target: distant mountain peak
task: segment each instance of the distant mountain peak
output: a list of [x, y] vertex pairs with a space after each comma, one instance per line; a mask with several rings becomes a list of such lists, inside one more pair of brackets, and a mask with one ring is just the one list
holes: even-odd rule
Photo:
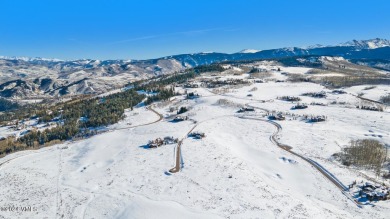
[[390, 40], [378, 38], [374, 38], [376, 39], [362, 40], [354, 40], [339, 44], [338, 46], [351, 46], [356, 47], [359, 49], [375, 49], [385, 47], [389, 47], [390, 45]]
[[261, 51], [262, 50], [249, 49], [245, 49], [243, 50], [242, 50], [238, 53], [256, 53]]
[[33, 57], [28, 57], [20, 56], [22, 57], [12, 56], [0, 56], [0, 59], [13, 60], [31, 61], [46, 61], [55, 62], [64, 61], [64, 60], [53, 58], [43, 58], [37, 57], [31, 58]]
[[331, 47], [337, 46], [340, 47], [354, 47], [359, 50], [364, 49], [375, 49], [385, 47], [390, 47], [390, 40], [378, 38], [373, 38], [375, 39], [361, 40], [353, 40], [335, 45], [331, 45], [325, 46], [320, 44], [310, 45], [312, 46], [302, 47], [305, 49], [313, 49]]
[[314, 44], [316, 45], [306, 46], [308, 47], [303, 47], [303, 49], [310, 49], [321, 48], [328, 47], [321, 44]]

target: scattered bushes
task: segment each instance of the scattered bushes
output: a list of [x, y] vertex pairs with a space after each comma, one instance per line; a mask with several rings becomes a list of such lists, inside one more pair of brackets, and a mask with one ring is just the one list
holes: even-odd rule
[[258, 88], [256, 87], [254, 87], [250, 89], [249, 92], [253, 92], [258, 90]]
[[380, 99], [381, 102], [387, 105], [390, 105], [390, 94], [385, 95], [387, 96], [381, 96]]
[[323, 91], [319, 92], [309, 92], [301, 94], [303, 96], [307, 96], [315, 98], [326, 98], [327, 94], [326, 96], [326, 93]]
[[375, 85], [384, 84], [389, 85], [390, 83], [390, 78], [376, 77], [371, 77], [351, 76], [340, 77], [334, 76], [330, 76], [328, 77], [324, 77], [319, 80], [320, 83], [325, 85], [328, 86], [337, 88], [342, 87], [347, 87], [361, 85]]
[[369, 86], [367, 87], [366, 87], [362, 90], [370, 90], [376, 88], [376, 86]]
[[216, 105], [230, 107], [241, 108], [245, 106], [242, 104], [236, 103], [231, 101], [227, 99], [219, 99], [218, 101], [217, 99]]

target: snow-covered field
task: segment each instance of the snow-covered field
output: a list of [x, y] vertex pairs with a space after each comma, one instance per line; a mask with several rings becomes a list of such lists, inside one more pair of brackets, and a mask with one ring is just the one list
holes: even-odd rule
[[362, 97], [374, 100], [379, 101], [382, 96], [386, 96], [390, 94], [390, 86], [382, 85], [377, 85], [373, 86], [367, 85], [362, 85], [358, 86], [354, 86], [346, 89], [346, 91], [353, 93], [357, 95], [359, 94], [363, 94], [363, 96]]
[[[307, 162], [279, 148], [270, 141], [270, 137], [277, 129], [267, 122], [239, 118], [235, 107], [219, 106], [217, 100], [226, 99], [234, 103], [247, 104], [265, 109], [300, 114], [326, 115], [329, 120], [315, 124], [289, 118], [278, 123], [284, 128], [278, 135], [279, 141], [292, 146], [292, 150], [321, 164], [345, 184], [364, 179], [361, 171], [348, 169], [331, 160], [331, 155], [336, 153], [352, 139], [373, 138], [390, 145], [389, 125], [390, 121], [389, 108], [382, 112], [375, 112], [356, 109], [354, 105], [360, 100], [348, 93], [339, 95], [328, 93], [327, 99], [317, 99], [310, 97], [301, 97], [303, 103], [322, 102], [328, 106], [314, 106], [301, 110], [290, 110], [293, 104], [275, 98], [282, 95], [298, 96], [305, 92], [331, 92], [320, 85], [309, 83], [278, 83], [270, 82], [247, 86], [222, 95], [217, 95], [204, 88], [189, 89], [200, 94], [200, 98], [192, 100], [177, 99], [170, 104], [160, 108], [156, 105], [153, 109], [166, 116], [171, 105], [192, 107], [187, 114], [191, 120], [175, 123], [167, 119], [156, 122], [160, 116], [142, 107], [127, 112], [125, 120], [108, 128], [113, 130], [82, 141], [65, 143], [36, 151], [26, 151], [10, 155], [0, 160], [0, 207], [11, 206], [32, 206], [33, 212], [12, 211], [0, 211], [0, 218], [229, 218], [390, 218], [390, 201], [376, 203], [359, 208], [334, 185]], [[166, 136], [185, 139], [181, 147], [184, 165], [180, 172], [172, 174], [167, 171], [174, 166], [175, 145], [167, 145], [154, 149], [149, 149], [145, 146], [149, 140]], [[194, 130], [206, 133], [205, 139], [183, 138], [196, 125]], [[254, 118], [263, 118], [265, 112], [258, 111], [245, 113]], [[330, 104], [335, 101], [344, 104]], [[127, 128], [144, 124], [150, 125]], [[258, 100], [268, 101], [263, 103]]]

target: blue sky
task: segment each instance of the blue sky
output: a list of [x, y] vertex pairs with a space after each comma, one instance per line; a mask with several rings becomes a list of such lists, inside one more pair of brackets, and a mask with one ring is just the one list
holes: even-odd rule
[[65, 59], [89, 58], [96, 59], [145, 59], [177, 54], [210, 51], [233, 53], [247, 48], [260, 50], [294, 46], [306, 46], [318, 43], [328, 45], [356, 39], [390, 38], [390, 1], [330, 0], [324, 1], [300, 0], [274, 0], [270, 1], [252, 0], [154, 0], [49, 0], [0, 0], [0, 55], [58, 58]]

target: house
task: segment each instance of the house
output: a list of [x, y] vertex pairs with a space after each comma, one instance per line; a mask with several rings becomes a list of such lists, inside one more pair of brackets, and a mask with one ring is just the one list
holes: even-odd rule
[[251, 112], [255, 111], [255, 109], [251, 107], [244, 107], [240, 109], [236, 112], [239, 113], [247, 112]]
[[311, 116], [308, 120], [308, 122], [321, 122], [326, 121], [326, 116]]
[[285, 120], [285, 117], [281, 114], [283, 113], [279, 113], [275, 115], [273, 114], [269, 115], [268, 118], [270, 120]]
[[161, 138], [157, 138], [157, 139], [149, 141], [147, 145], [148, 145], [149, 148], [156, 148], [162, 145], [163, 145], [163, 140]]
[[199, 98], [199, 94], [192, 92], [191, 92], [187, 94], [186, 98], [188, 99], [192, 99]]
[[179, 143], [178, 142], [178, 138], [170, 137], [171, 136], [168, 136], [164, 137], [163, 141], [164, 145], [171, 144]]
[[300, 101], [301, 99], [302, 98], [291, 96], [281, 96], [283, 97], [278, 97], [276, 98], [281, 100], [293, 102], [294, 101]]
[[256, 83], [264, 83], [264, 81], [259, 79], [254, 81]]
[[200, 86], [198, 84], [192, 83], [186, 83], [188, 84], [184, 84], [184, 88], [197, 88]]
[[352, 189], [355, 185], [358, 189], [354, 191], [359, 197], [365, 197], [370, 201], [374, 201], [389, 200], [390, 198], [390, 188], [383, 185], [375, 184], [377, 185], [371, 184], [373, 183], [367, 182], [363, 183], [363, 180], [361, 183], [357, 185], [356, 182], [350, 185], [348, 189]]
[[188, 133], [188, 137], [192, 137], [196, 139], [201, 139], [205, 137], [205, 133], [201, 132], [193, 132], [189, 134]]
[[186, 116], [176, 116], [173, 121], [176, 122], [178, 122], [188, 120], [188, 117]]
[[172, 144], [174, 144], [178, 142], [178, 139], [170, 136], [167, 136], [162, 139], [163, 138], [158, 138], [154, 140], [149, 141], [147, 145], [150, 148], [155, 148], [159, 147], [163, 145]]
[[294, 110], [299, 109], [305, 109], [309, 107], [305, 104], [302, 104], [298, 103], [290, 109]]

